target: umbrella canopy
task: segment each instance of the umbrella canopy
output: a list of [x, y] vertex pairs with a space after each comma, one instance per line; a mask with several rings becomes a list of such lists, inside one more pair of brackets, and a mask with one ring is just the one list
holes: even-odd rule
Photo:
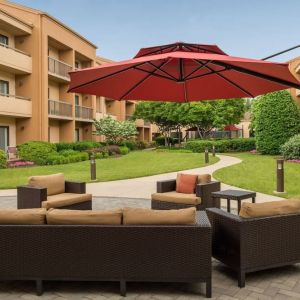
[[253, 97], [262, 94], [291, 87], [300, 88], [300, 83], [289, 71], [288, 64], [271, 62], [230, 56], [226, 54], [216, 45], [206, 45], [190, 44], [178, 42], [173, 44], [141, 49], [133, 59], [116, 63], [111, 63], [96, 67], [70, 72], [71, 80], [69, 91], [96, 95], [121, 100], [149, 100], [183, 102], [232, 98]]

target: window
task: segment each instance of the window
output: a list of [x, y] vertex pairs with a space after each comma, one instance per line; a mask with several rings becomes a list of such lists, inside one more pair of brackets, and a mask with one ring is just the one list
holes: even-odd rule
[[5, 151], [6, 151], [8, 146], [9, 146], [9, 127], [7, 126], [0, 126], [0, 149], [4, 150]]
[[2, 95], [8, 96], [9, 94], [9, 83], [8, 81], [0, 80], [0, 95], [1, 95], [4, 96]]
[[75, 128], [75, 142], [81, 141], [80, 140], [80, 129], [79, 128]]
[[80, 105], [80, 100], [79, 95], [75, 95], [75, 105], [78, 106]]
[[8, 46], [9, 42], [9, 40], [7, 36], [0, 34], [0, 44]]
[[75, 61], [75, 69], [80, 69], [80, 62], [79, 61]]

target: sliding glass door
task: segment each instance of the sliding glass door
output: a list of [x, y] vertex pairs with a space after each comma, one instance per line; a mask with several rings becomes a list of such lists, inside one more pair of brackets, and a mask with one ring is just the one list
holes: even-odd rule
[[6, 151], [8, 146], [9, 146], [9, 127], [5, 126], [0, 126], [0, 149], [1, 149], [5, 151]]

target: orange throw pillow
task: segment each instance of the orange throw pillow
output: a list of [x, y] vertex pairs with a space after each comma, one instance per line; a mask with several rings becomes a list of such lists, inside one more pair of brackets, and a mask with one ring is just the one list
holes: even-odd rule
[[197, 175], [185, 174], [177, 174], [176, 192], [178, 193], [193, 194], [195, 191], [196, 184], [198, 179], [198, 177]]

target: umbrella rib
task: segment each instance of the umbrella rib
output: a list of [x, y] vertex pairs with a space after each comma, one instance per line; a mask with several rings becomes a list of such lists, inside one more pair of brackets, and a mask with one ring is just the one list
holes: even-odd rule
[[[125, 93], [118, 99], [120, 100], [125, 99], [123, 98], [127, 96], [140, 85], [151, 76], [154, 75], [157, 70], [156, 69], [151, 72], [152, 73], [147, 74], [144, 78], [139, 81]], [[159, 67], [161, 67], [167, 63], [168, 63], [168, 60], [163, 62], [162, 63]]]
[[213, 74], [215, 74], [220, 73], [229, 69], [225, 68], [224, 69], [216, 71], [212, 71], [202, 74], [191, 77], [186, 79], [186, 80], [190, 80], [206, 76]]
[[274, 82], [287, 86], [292, 87], [299, 89], [300, 87], [300, 82], [299, 84], [295, 83], [268, 75], [254, 71], [240, 67], [234, 65], [221, 62], [217, 61], [213, 61], [212, 64], [219, 65], [217, 66], [229, 67], [234, 70], [238, 72], [250, 75], [257, 77]]
[[190, 79], [189, 78], [191, 75], [205, 67], [205, 66], [211, 62], [212, 61], [208, 61], [203, 65], [201, 65], [195, 69], [186, 76], [184, 78], [184, 80]]
[[173, 81], [177, 81], [177, 78], [176, 80], [169, 77], [158, 74], [152, 73], [154, 71], [148, 71], [141, 68], [135, 67], [134, 68], [134, 69], [145, 73], [150, 74], [153, 76], [169, 80]]
[[80, 87], [87, 86], [94, 83], [113, 76], [117, 75], [121, 73], [129, 70], [138, 66], [138, 67], [145, 64], [147, 62], [143, 62], [133, 66], [131, 66], [121, 70], [115, 72], [104, 76], [84, 83], [76, 86], [69, 89], [68, 92], [72, 92], [75, 89], [82, 88]]
[[147, 63], [154, 67], [155, 68], [159, 71], [163, 72], [165, 74], [171, 78], [174, 78], [172, 79], [177, 80], [177, 78], [173, 76], [164, 70], [159, 67], [158, 67], [154, 64], [152, 62], [148, 61]]
[[[254, 95], [248, 91], [232, 80], [227, 78], [227, 77], [219, 73], [216, 73], [217, 75], [223, 79], [239, 89], [250, 96], [250, 97], [254, 98]], [[209, 66], [205, 66], [210, 70], [215, 72], [217, 71], [215, 71], [211, 68]], [[225, 68], [225, 70], [227, 69], [228, 71], [228, 68]]]
[[165, 47], [160, 47], [158, 48], [160, 49], [149, 52], [145, 55], [142, 56], [146, 56], [153, 55], [155, 54], [161, 52], [159, 53], [163, 53], [163, 51], [169, 48], [171, 48], [170, 51], [171, 51], [175, 50], [177, 46], [173, 47], [175, 46], [172, 44], [169, 45]]

